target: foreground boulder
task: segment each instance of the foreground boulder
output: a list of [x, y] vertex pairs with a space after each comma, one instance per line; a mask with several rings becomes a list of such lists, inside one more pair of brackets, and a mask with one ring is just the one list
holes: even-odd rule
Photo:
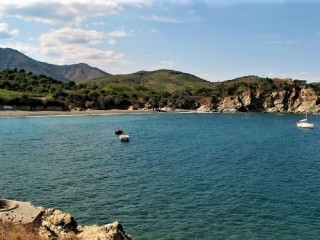
[[4, 199], [0, 199], [0, 220], [17, 224], [21, 224], [30, 226], [42, 237], [49, 240], [54, 240], [62, 238], [67, 239], [92, 240], [132, 240], [131, 236], [125, 232], [121, 224], [117, 222], [112, 223], [101, 226], [96, 225], [88, 226], [83, 226], [79, 225], [71, 214], [55, 209], [34, 206], [29, 202], [23, 202]]
[[116, 222], [102, 226], [95, 225], [89, 226], [79, 226], [78, 228], [79, 234], [77, 235], [80, 239], [85, 240], [131, 240], [132, 238], [123, 230], [122, 226], [119, 222]]

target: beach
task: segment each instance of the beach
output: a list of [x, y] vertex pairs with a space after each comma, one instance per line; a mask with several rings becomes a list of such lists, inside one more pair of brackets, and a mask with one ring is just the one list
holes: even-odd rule
[[26, 117], [47, 116], [67, 116], [88, 115], [97, 115], [118, 114], [146, 114], [167, 113], [205, 113], [205, 111], [190, 110], [182, 109], [177, 109], [173, 110], [167, 109], [166, 111], [158, 112], [160, 111], [146, 110], [125, 110], [115, 109], [112, 109], [108, 110], [94, 110], [72, 111], [34, 111], [12, 110], [4, 110], [0, 111], [0, 118], [13, 117]]
[[3, 117], [22, 117], [41, 116], [60, 116], [87, 115], [95, 115], [116, 114], [148, 114], [155, 113], [154, 111], [142, 110], [123, 110], [114, 109], [110, 110], [95, 110], [75, 111], [30, 111], [12, 110], [8, 110], [0, 111], [0, 118]]

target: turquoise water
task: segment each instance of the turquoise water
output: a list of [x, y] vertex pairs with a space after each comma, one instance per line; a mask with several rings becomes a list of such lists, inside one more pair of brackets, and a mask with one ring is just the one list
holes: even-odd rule
[[[295, 115], [254, 114], [155, 114], [153, 115], [119, 115], [23, 118], [0, 118], [0, 196], [4, 198], [31, 201], [36, 205], [58, 208], [72, 213], [81, 224], [103, 224], [117, 220], [121, 222], [135, 240], [236, 239], [318, 239], [320, 235], [320, 141], [320, 116], [309, 116], [317, 127], [312, 130], [297, 129], [295, 122], [303, 116]], [[131, 139], [129, 143], [122, 143], [111, 133], [118, 128], [128, 131]]]

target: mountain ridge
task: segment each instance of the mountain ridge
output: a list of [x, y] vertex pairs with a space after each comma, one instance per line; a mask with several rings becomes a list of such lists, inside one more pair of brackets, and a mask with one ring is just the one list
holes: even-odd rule
[[171, 92], [177, 90], [182, 90], [186, 88], [203, 87], [209, 87], [213, 83], [196, 76], [195, 75], [179, 71], [166, 69], [159, 69], [157, 70], [149, 71], [145, 71], [145, 70], [127, 74], [121, 74], [106, 76], [101, 78], [82, 81], [85, 83], [93, 83], [100, 87], [103, 87], [111, 83], [120, 83], [130, 85], [136, 84], [151, 88], [155, 90], [158, 90]]
[[66, 82], [72, 80], [87, 80], [107, 76], [112, 75], [99, 69], [95, 67], [90, 66], [85, 63], [80, 63], [68, 65], [60, 65], [52, 64], [35, 60], [17, 50], [10, 48], [0, 48], [0, 70], [7, 69], [23, 69], [27, 72], [32, 72], [38, 74], [43, 74], [52, 78]]

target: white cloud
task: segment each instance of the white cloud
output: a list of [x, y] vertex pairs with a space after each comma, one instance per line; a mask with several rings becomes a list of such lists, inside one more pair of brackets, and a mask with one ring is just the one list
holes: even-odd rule
[[3, 38], [11, 38], [19, 35], [19, 30], [15, 29], [10, 31], [7, 23], [0, 23], [0, 39]]
[[83, 62], [90, 63], [95, 65], [99, 64], [101, 65], [113, 62], [118, 62], [122, 60], [123, 54], [115, 52], [111, 50], [107, 50], [99, 49], [95, 45], [100, 45], [105, 39], [106, 35], [102, 33], [95, 30], [87, 30], [76, 28], [77, 29], [67, 28], [52, 31], [41, 35], [40, 40], [40, 48], [43, 55], [48, 57], [54, 60], [54, 62], [59, 62], [56, 64], [68, 64], [72, 63]]
[[45, 1], [39, 0], [17, 1], [5, 0], [1, 0], [0, 9], [0, 17], [14, 17], [30, 21], [41, 22], [51, 24], [62, 24], [67, 25], [80, 23], [84, 20], [88, 18], [100, 16], [104, 16], [117, 13], [121, 11], [123, 7], [129, 5], [129, 6], [138, 7], [151, 4], [151, 1], [141, 0], [124, 0], [120, 1], [114, 0], [49, 0]]
[[128, 5], [136, 7], [148, 6], [152, 5], [153, 1], [154, 0], [114, 0], [117, 2], [123, 5]]
[[117, 43], [118, 42], [114, 39], [109, 39], [108, 42], [109, 45], [113, 45]]
[[150, 16], [141, 16], [141, 19], [145, 21], [150, 21], [166, 23], [170, 23], [179, 24], [183, 23], [183, 21], [173, 17], [169, 17], [154, 15]]
[[106, 25], [109, 23], [102, 21], [98, 21], [100, 22], [95, 22], [91, 24], [94, 26], [101, 26]]
[[41, 35], [40, 39], [42, 44], [45, 45], [49, 45], [53, 44], [55, 45], [58, 43], [70, 45], [70, 44], [79, 45], [79, 44], [84, 45], [96, 45], [101, 43], [104, 37], [104, 34], [95, 30], [86, 30], [78, 28], [71, 28], [67, 27], [61, 29], [49, 32]]
[[19, 1], [19, 3], [2, 3], [0, 6], [0, 16], [6, 16], [15, 17], [26, 20], [54, 24], [62, 23], [63, 24], [78, 23], [89, 17], [99, 16], [117, 13], [121, 10], [121, 6], [115, 1], [90, 1], [90, 5], [88, 1], [45, 1], [47, 2], [39, 1]]
[[118, 31], [120, 30], [116, 31], [115, 31], [108, 33], [108, 36], [113, 37], [124, 37], [129, 35], [125, 32], [123, 31]]

